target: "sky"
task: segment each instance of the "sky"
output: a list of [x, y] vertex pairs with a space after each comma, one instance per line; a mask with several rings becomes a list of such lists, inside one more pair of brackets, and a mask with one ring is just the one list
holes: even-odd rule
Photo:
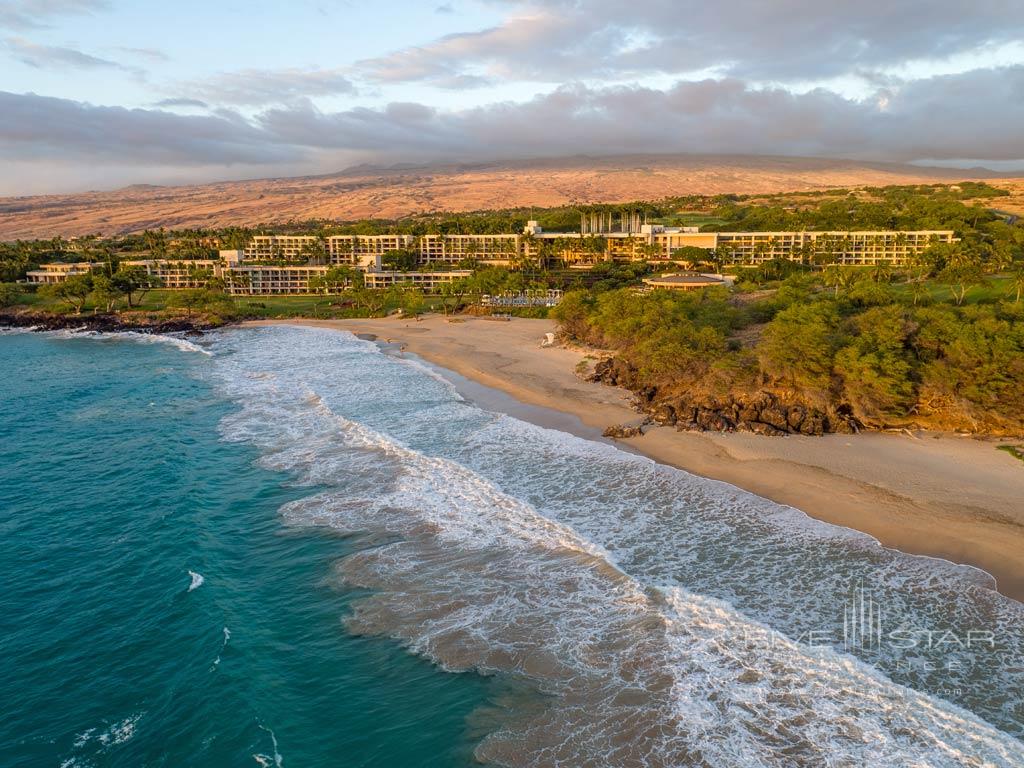
[[117, 188], [129, 184], [170, 184], [336, 172], [356, 164], [418, 163], [634, 153], [759, 154], [826, 157], [1014, 170], [1024, 168], [1024, 20], [1018, 0], [411, 0], [204, 0], [0, 0], [0, 196]]

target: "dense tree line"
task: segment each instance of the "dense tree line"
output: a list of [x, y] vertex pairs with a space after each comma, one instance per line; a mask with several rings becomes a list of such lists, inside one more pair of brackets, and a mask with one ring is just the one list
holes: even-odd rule
[[[335, 234], [406, 234], [416, 236], [432, 234], [493, 234], [521, 232], [527, 221], [534, 218], [548, 232], [577, 231], [581, 214], [600, 213], [610, 217], [635, 212], [651, 222], [681, 223], [690, 212], [700, 212], [705, 220], [702, 229], [763, 231], [889, 229], [953, 229], [963, 242], [959, 247], [998, 268], [1018, 257], [1024, 248], [1024, 228], [986, 206], [995, 206], [1006, 191], [978, 182], [963, 182], [957, 185], [923, 185], [798, 193], [760, 197], [737, 195], [700, 196], [694, 195], [610, 205], [572, 205], [541, 209], [529, 208], [459, 213], [422, 214], [398, 220], [371, 219], [351, 222], [317, 220], [214, 229], [154, 230], [105, 238], [90, 236], [69, 241], [60, 239], [0, 243], [0, 282], [22, 279], [26, 271], [45, 261], [107, 261], [113, 256], [166, 258], [182, 260], [212, 258], [218, 248], [242, 249], [254, 234], [284, 233], [329, 236]], [[309, 253], [309, 261], [323, 262], [323, 253]]]
[[723, 290], [688, 293], [657, 291], [644, 295], [628, 289], [571, 292], [554, 312], [566, 337], [612, 351], [638, 369], [642, 385], [712, 397], [769, 391], [787, 401], [850, 414], [860, 425], [877, 426], [917, 423], [935, 428], [1024, 433], [1024, 329], [1023, 274], [998, 301], [959, 306], [952, 302], [914, 301], [912, 294], [866, 276], [838, 294], [807, 275], [793, 275], [774, 293], [754, 301], [738, 301]]

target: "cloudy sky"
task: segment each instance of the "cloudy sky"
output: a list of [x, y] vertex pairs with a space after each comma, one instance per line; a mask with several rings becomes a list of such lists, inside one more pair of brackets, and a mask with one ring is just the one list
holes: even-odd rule
[[807, 155], [1011, 169], [1024, 168], [1024, 18], [1017, 0], [289, 0], [0, 0], [0, 195], [115, 188], [130, 183], [172, 183], [332, 172], [354, 164], [647, 152]]

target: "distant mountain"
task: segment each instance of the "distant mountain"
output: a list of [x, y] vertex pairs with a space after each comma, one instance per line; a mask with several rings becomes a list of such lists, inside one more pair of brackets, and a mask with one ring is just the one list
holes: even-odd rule
[[0, 239], [124, 233], [162, 226], [169, 228], [267, 224], [310, 219], [396, 218], [424, 212], [481, 210], [525, 206], [543, 207], [575, 202], [618, 202], [685, 194], [764, 193], [870, 185], [874, 186], [972, 179], [1005, 179], [1006, 175], [978, 169], [962, 170], [815, 158], [677, 155], [631, 155], [612, 157], [573, 157], [487, 162], [381, 166], [359, 165], [328, 175], [226, 182], [187, 186], [159, 186], [139, 184], [113, 191], [58, 195], [0, 198]]

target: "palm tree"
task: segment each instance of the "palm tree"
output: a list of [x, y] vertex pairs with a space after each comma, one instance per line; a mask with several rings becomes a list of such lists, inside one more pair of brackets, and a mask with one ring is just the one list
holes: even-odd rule
[[837, 298], [841, 289], [847, 290], [853, 282], [853, 275], [852, 271], [839, 265], [834, 264], [827, 267], [823, 273], [823, 280], [826, 286], [834, 288], [834, 293]]
[[911, 291], [913, 299], [913, 303], [916, 308], [921, 300], [925, 298], [930, 298], [931, 294], [926, 283], [922, 280], [916, 280], [911, 283]]
[[1015, 298], [1014, 303], [1018, 305], [1024, 292], [1024, 264], [1021, 264], [1011, 277], [1010, 288], [1010, 292], [1015, 293]]

